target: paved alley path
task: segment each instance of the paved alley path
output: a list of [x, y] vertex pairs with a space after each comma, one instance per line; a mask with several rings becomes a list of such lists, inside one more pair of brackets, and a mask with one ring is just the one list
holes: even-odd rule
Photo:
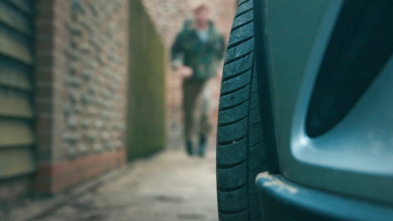
[[120, 221], [124, 220], [131, 221], [203, 221], [217, 221], [216, 191], [215, 193], [215, 153], [211, 150], [205, 159], [200, 159], [196, 157], [192, 158], [187, 157], [182, 151], [174, 150], [168, 150], [148, 160], [136, 162], [125, 173], [125, 175], [105, 184], [70, 201], [40, 219], [45, 221], [80, 220], [107, 220]]

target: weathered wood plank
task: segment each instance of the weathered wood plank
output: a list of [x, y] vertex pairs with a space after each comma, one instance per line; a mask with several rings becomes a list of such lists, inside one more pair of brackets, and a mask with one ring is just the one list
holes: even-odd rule
[[28, 39], [23, 37], [24, 36], [19, 36], [11, 31], [1, 26], [0, 27], [0, 53], [10, 57], [14, 58], [23, 62], [27, 64], [32, 64], [33, 60], [33, 57], [31, 47]]
[[17, 91], [11, 89], [7, 89], [0, 87], [0, 116], [25, 118], [33, 118], [34, 114], [33, 108], [31, 102], [30, 95], [26, 93]]
[[0, 22], [1, 22], [23, 33], [28, 35], [32, 35], [33, 32], [32, 27], [28, 18], [28, 17], [19, 11], [15, 9], [8, 4], [2, 1], [0, 1]]
[[0, 150], [0, 179], [10, 178], [13, 177], [31, 173], [35, 171], [35, 166], [32, 152], [31, 152], [30, 148], [15, 148], [11, 149], [6, 149]]
[[16, 7], [23, 12], [31, 15], [33, 11], [33, 0], [5, 0]]
[[32, 128], [30, 124], [28, 122], [20, 120], [9, 120], [4, 119], [0, 120], [0, 150], [3, 148], [7, 147], [20, 146], [28, 146], [34, 144], [35, 141]]
[[31, 79], [33, 61], [32, 40], [31, 36], [34, 34], [32, 22], [33, 22], [33, 0], [0, 0], [0, 180], [14, 177], [29, 174], [35, 171], [35, 166], [34, 155], [32, 151], [32, 147], [35, 143], [35, 139], [31, 120], [34, 116], [34, 111], [31, 99], [31, 94], [33, 87]]
[[4, 85], [8, 87], [14, 88], [26, 91], [31, 91], [32, 89], [31, 71], [30, 71], [28, 66], [22, 65], [21, 63], [15, 62], [10, 59], [7, 59], [0, 57], [0, 85]]

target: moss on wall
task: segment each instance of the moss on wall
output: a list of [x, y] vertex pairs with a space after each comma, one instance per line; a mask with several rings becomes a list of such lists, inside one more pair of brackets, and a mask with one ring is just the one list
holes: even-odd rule
[[164, 148], [166, 142], [165, 129], [165, 50], [163, 43], [145, 9], [139, 0], [130, 0], [130, 36], [129, 84], [128, 121], [127, 139], [128, 151], [128, 159], [147, 156]]

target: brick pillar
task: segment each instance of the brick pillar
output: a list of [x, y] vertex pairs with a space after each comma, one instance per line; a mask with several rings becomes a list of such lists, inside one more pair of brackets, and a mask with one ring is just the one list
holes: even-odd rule
[[127, 11], [128, 7], [127, 0], [93, 0], [76, 1], [64, 0], [36, 0], [36, 75], [35, 73], [37, 122], [36, 122], [38, 170], [35, 181], [35, 187], [38, 192], [46, 194], [51, 194], [59, 192], [107, 171], [117, 168], [125, 164], [125, 151], [124, 147], [125, 131], [127, 79], [127, 35], [128, 20]]
[[[55, 59], [56, 54], [54, 53], [56, 44], [59, 44], [59, 41], [55, 39], [55, 9], [53, 1], [48, 1], [44, 3], [43, 0], [38, 0], [36, 3], [36, 19], [35, 23], [36, 31], [36, 67], [35, 76], [36, 94], [35, 98], [37, 117], [36, 123], [37, 145], [37, 167], [39, 168], [37, 177], [37, 190], [44, 192], [51, 192], [50, 178], [49, 174], [44, 176], [42, 169], [42, 165], [50, 165], [55, 149], [53, 148], [54, 144], [54, 138], [53, 134], [55, 121], [54, 116], [54, 107], [56, 106], [54, 85], [55, 79], [54, 71]], [[43, 179], [49, 179], [46, 181]]]

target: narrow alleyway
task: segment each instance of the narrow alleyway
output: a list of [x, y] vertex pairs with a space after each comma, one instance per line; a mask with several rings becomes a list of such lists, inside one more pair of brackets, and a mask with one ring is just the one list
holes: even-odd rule
[[185, 155], [183, 151], [177, 150], [168, 150], [150, 159], [136, 162], [130, 166], [126, 173], [118, 178], [67, 202], [63, 205], [38, 220], [52, 221], [73, 220], [101, 220], [154, 221], [201, 220], [212, 221], [217, 220], [217, 214], [215, 184], [215, 151], [209, 151], [206, 158], [202, 159], [196, 157], [190, 158]]

